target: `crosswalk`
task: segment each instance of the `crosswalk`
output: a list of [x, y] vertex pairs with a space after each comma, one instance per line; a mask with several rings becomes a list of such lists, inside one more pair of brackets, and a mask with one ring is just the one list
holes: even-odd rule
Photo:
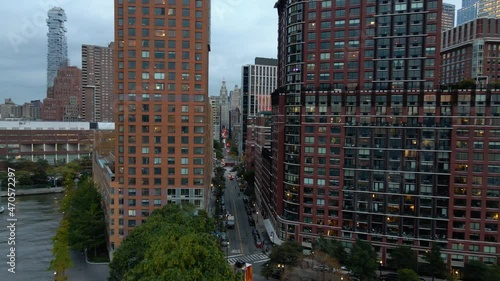
[[256, 254], [248, 255], [235, 255], [229, 256], [227, 260], [230, 265], [234, 265], [237, 261], [242, 261], [248, 263], [256, 263], [265, 262], [269, 260], [269, 258], [267, 255], [260, 253]]

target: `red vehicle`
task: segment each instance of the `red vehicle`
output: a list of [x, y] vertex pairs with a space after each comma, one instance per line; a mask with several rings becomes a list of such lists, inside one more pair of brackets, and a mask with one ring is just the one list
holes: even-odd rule
[[233, 180], [234, 179], [232, 175], [231, 174], [227, 177], [229, 177], [229, 180]]

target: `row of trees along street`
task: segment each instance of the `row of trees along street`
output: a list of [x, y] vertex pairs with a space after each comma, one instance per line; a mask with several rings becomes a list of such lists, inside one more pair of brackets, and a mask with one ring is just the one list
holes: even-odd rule
[[186, 204], [181, 205], [175, 204], [170, 204], [153, 212], [146, 222], [135, 228], [127, 237], [116, 251], [110, 264], [110, 281], [136, 281], [165, 280], [188, 281], [192, 280], [221, 281], [241, 280], [241, 276], [236, 275], [227, 262], [213, 234], [215, 227], [214, 221], [205, 210], [196, 210], [194, 206]]
[[[104, 214], [101, 203], [102, 199], [90, 175], [80, 173], [83, 164], [79, 161], [75, 161], [66, 165], [64, 169], [60, 168], [65, 188], [65, 194], [61, 202], [61, 211], [63, 215], [59, 228], [53, 238], [53, 257], [49, 269], [56, 271], [55, 280], [68, 280], [65, 271], [72, 266], [70, 255], [70, 250], [83, 252], [87, 252], [89, 260], [100, 262], [110, 261], [106, 245], [106, 230], [104, 218]], [[77, 184], [74, 183], [77, 178]]]
[[84, 171], [91, 174], [92, 164], [89, 157], [84, 157], [84, 158], [71, 162], [67, 164], [61, 163], [54, 165], [50, 165], [47, 160], [41, 159], [34, 161], [23, 159], [13, 159], [1, 160], [1, 166], [6, 166], [0, 170], [0, 179], [2, 182], [6, 182], [7, 176], [7, 167], [16, 170], [17, 189], [36, 188], [44, 188], [63, 185], [64, 177], [69, 173], [78, 165], [79, 172]]
[[[319, 238], [314, 245], [314, 252], [310, 255], [303, 255], [303, 246], [293, 241], [287, 241], [281, 245], [274, 247], [270, 257], [270, 261], [262, 267], [262, 276], [269, 277], [279, 275], [283, 278], [294, 275], [294, 270], [304, 269], [304, 263], [308, 264], [307, 268], [315, 264], [325, 269], [340, 268], [340, 265], [345, 266], [351, 271], [356, 280], [371, 281], [379, 280], [377, 276], [377, 270], [381, 271], [380, 265], [376, 251], [369, 242], [360, 240], [356, 241], [349, 254], [339, 240]], [[441, 256], [440, 247], [434, 243], [429, 251], [424, 254], [423, 258], [427, 263], [419, 263], [417, 253], [408, 246], [400, 246], [391, 250], [386, 269], [397, 271], [398, 281], [420, 281], [417, 272], [427, 276], [443, 278], [450, 280], [456, 280], [456, 275], [450, 272]], [[476, 260], [466, 265], [463, 272], [463, 281], [500, 281], [500, 266], [496, 265], [488, 266]]]

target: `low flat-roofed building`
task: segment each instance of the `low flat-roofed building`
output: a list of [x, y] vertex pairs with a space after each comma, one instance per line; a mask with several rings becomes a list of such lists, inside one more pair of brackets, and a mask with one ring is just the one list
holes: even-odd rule
[[96, 131], [114, 131], [114, 123], [65, 122], [13, 121], [0, 121], [0, 159], [12, 159], [21, 158], [33, 161], [40, 159], [46, 159], [50, 164], [61, 163], [67, 163], [86, 156], [90, 156], [94, 147], [94, 135]]

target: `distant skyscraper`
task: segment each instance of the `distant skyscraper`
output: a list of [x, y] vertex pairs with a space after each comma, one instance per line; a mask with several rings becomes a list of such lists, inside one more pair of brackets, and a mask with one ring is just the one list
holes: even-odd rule
[[224, 80], [223, 79], [222, 84], [220, 91], [220, 101], [219, 99], [220, 105], [220, 122], [221, 126], [226, 128], [229, 129], [229, 122], [230, 124], [229, 113], [230, 107], [229, 102], [228, 91], [226, 85], [226, 81]]
[[234, 90], [230, 92], [230, 118], [231, 134], [231, 138], [233, 142], [232, 146], [237, 146], [239, 154], [241, 154], [241, 144], [240, 146], [242, 140], [241, 135], [241, 92], [239, 87], [236, 84]]
[[443, 3], [442, 16], [442, 31], [447, 30], [453, 28], [455, 24], [455, 5], [447, 3]]
[[488, 18], [500, 18], [500, 1], [496, 0], [481, 0], [483, 1], [479, 1], [478, 13], [478, 17], [481, 18], [485, 17]]
[[219, 96], [210, 96], [210, 102], [212, 110], [212, 119], [213, 135], [213, 139], [219, 141], [220, 141], [220, 132], [221, 134], [220, 125], [220, 106], [219, 102], [220, 98]]
[[461, 25], [462, 24], [473, 20], [477, 18], [500, 18], [500, 1], [494, 0], [462, 0], [462, 8], [458, 10], [457, 25]]
[[94, 122], [112, 122], [114, 119], [114, 107], [115, 95], [113, 95], [113, 49], [111, 44], [107, 47], [89, 45], [82, 45], [82, 90], [83, 94], [82, 99], [82, 118], [87, 121]]
[[479, 0], [462, 0], [462, 8], [458, 9], [457, 16], [457, 25], [460, 25], [476, 18], [478, 12]]
[[47, 67], [47, 87], [49, 88], [53, 87], [54, 79], [57, 75], [58, 68], [68, 65], [68, 57], [67, 48], [66, 29], [64, 24], [67, 20], [64, 10], [58, 7], [53, 7], [48, 13], [47, 23], [49, 30], [47, 34], [48, 40]]
[[271, 93], [277, 88], [277, 70], [278, 60], [266, 58], [256, 57], [254, 65], [244, 65], [242, 68], [242, 87], [241, 91], [242, 101], [242, 115], [241, 132], [242, 140], [240, 150], [247, 154], [246, 148], [246, 144], [248, 132], [247, 132], [249, 124], [254, 124], [248, 121], [249, 118], [255, 118], [260, 111], [271, 111]]

